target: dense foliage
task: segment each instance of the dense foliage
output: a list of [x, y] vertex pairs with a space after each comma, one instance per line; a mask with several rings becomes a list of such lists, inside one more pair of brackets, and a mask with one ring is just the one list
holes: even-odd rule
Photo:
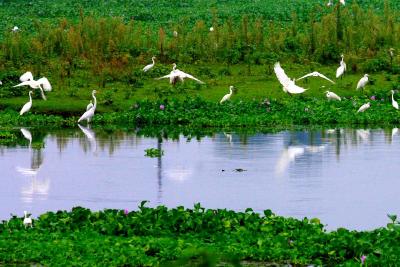
[[[306, 219], [301, 220], [280, 217], [267, 210], [261, 215], [248, 209], [244, 212], [236, 212], [223, 209], [214, 210], [203, 208], [197, 203], [192, 210], [179, 207], [170, 210], [163, 206], [152, 208], [145, 207], [143, 201], [138, 211], [107, 210], [96, 212], [78, 207], [69, 212], [63, 211], [44, 213], [34, 220], [33, 228], [24, 228], [21, 218], [15, 217], [0, 224], [0, 263], [8, 264], [81, 265], [95, 265], [104, 264], [110, 266], [124, 265], [147, 266], [164, 265], [177, 259], [184, 258], [189, 259], [189, 265], [213, 266], [212, 262], [224, 261], [238, 267], [241, 261], [254, 261], [268, 263], [287, 263], [301, 265], [311, 264], [324, 265], [356, 265], [366, 256], [365, 264], [394, 265], [400, 260], [399, 226], [395, 216], [390, 216], [392, 220], [387, 227], [368, 232], [349, 231], [341, 228], [327, 233], [318, 219]], [[199, 265], [206, 254], [216, 256], [212, 261], [209, 256], [207, 265]], [[182, 261], [177, 266], [183, 266]]]
[[[295, 125], [359, 125], [380, 126], [396, 124], [400, 123], [400, 118], [397, 111], [392, 107], [390, 102], [381, 100], [377, 95], [376, 100], [354, 97], [335, 102], [311, 98], [305, 98], [301, 97], [289, 97], [281, 100], [271, 99], [264, 102], [250, 101], [229, 102], [222, 105], [199, 98], [189, 98], [185, 100], [165, 100], [160, 102], [148, 101], [135, 102], [129, 111], [119, 112], [110, 112], [96, 115], [92, 123], [96, 125], [108, 125], [112, 124], [128, 126], [132, 128], [139, 126], [180, 125], [194, 127], [287, 127]], [[37, 115], [29, 114], [24, 117], [13, 111], [0, 112], [0, 126], [38, 126], [42, 125], [55, 126], [77, 126], [77, 116], [65, 117], [54, 115]], [[371, 108], [362, 113], [357, 113], [358, 109], [363, 103], [371, 102]], [[163, 109], [158, 108], [161, 104], [166, 107]]]

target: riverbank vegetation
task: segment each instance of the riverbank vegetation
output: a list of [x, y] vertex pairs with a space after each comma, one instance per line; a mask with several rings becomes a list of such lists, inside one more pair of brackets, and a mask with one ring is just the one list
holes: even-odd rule
[[40, 215], [33, 223], [33, 228], [25, 228], [20, 217], [16, 216], [0, 224], [0, 264], [87, 265], [105, 264], [112, 266], [130, 265], [139, 266], [212, 266], [222, 263], [231, 266], [249, 265], [258, 263], [279, 265], [286, 264], [301, 266], [310, 264], [319, 265], [395, 265], [399, 260], [399, 224], [393, 215], [386, 227], [370, 231], [351, 231], [341, 228], [328, 233], [319, 220], [305, 218], [301, 220], [280, 217], [267, 210], [260, 214], [256, 213], [249, 209], [243, 212], [236, 212], [223, 209], [206, 209], [197, 204], [191, 210], [180, 207], [171, 209], [161, 206], [149, 209], [143, 201], [137, 211], [117, 210], [92, 211], [78, 207], [69, 212], [65, 211], [51, 212]]

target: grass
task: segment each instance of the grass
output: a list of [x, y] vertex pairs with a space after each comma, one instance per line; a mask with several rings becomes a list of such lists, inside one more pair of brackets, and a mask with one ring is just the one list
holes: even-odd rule
[[361, 257], [366, 256], [365, 264], [394, 265], [398, 262], [400, 247], [398, 241], [400, 237], [399, 224], [396, 216], [390, 215], [387, 227], [365, 232], [349, 231], [343, 228], [327, 233], [318, 219], [306, 219], [301, 220], [280, 217], [267, 210], [262, 214], [258, 214], [249, 209], [243, 212], [236, 212], [223, 209], [213, 210], [203, 208], [197, 203], [192, 210], [181, 207], [170, 209], [163, 206], [147, 208], [144, 200], [137, 211], [107, 210], [93, 212], [87, 209], [76, 207], [69, 212], [63, 211], [44, 213], [34, 220], [33, 227], [25, 229], [20, 218], [16, 216], [0, 224], [0, 263], [7, 265], [22, 264], [57, 265], [160, 266], [213, 266], [223, 263], [227, 266], [242, 266], [241, 263], [290, 265], [303, 266], [311, 264], [318, 265], [353, 266], [360, 265]]

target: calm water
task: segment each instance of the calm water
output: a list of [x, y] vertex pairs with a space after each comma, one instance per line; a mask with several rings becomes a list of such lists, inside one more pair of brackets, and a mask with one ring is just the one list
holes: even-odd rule
[[[46, 211], [71, 208], [78, 205], [98, 210], [104, 208], [135, 209], [141, 200], [150, 200], [150, 206], [161, 204], [171, 207], [182, 205], [192, 208], [194, 203], [199, 202], [206, 208], [224, 208], [240, 210], [250, 207], [257, 211], [270, 209], [278, 215], [298, 217], [318, 217], [330, 230], [341, 226], [352, 229], [370, 229], [386, 225], [388, 213], [400, 214], [400, 137], [395, 129], [381, 130], [345, 129], [291, 132], [287, 131], [271, 134], [256, 134], [216, 133], [200, 140], [190, 139], [182, 135], [176, 140], [138, 136], [133, 132], [114, 131], [109, 133], [85, 128], [72, 130], [46, 131], [34, 129], [17, 129], [16, 133], [22, 138], [16, 147], [0, 147], [0, 219], [8, 219], [11, 213], [23, 216], [23, 210], [29, 210], [34, 217]], [[144, 150], [151, 147], [164, 149], [164, 156], [160, 158], [144, 157]], [[236, 172], [237, 167], [247, 171]]]

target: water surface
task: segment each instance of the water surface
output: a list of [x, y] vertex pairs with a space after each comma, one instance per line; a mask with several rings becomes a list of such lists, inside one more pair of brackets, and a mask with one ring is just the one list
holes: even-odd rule
[[[0, 219], [8, 219], [12, 213], [22, 216], [25, 209], [35, 216], [50, 210], [69, 209], [78, 205], [97, 210], [105, 208], [136, 209], [141, 200], [150, 200], [150, 207], [161, 204], [171, 207], [182, 206], [191, 207], [199, 201], [205, 208], [224, 208], [236, 210], [243, 210], [250, 207], [259, 212], [269, 208], [278, 215], [297, 217], [319, 217], [329, 230], [341, 227], [361, 230], [385, 226], [388, 221], [386, 214], [391, 213], [400, 214], [400, 174], [400, 137], [395, 129], [339, 129], [249, 134], [228, 132], [219, 132], [199, 139], [180, 136], [175, 140], [158, 137], [143, 137], [134, 132], [93, 130], [83, 127], [70, 130], [16, 129], [15, 133], [22, 139], [12, 147], [0, 146]], [[144, 156], [146, 148], [161, 148], [165, 155], [157, 159]]]

